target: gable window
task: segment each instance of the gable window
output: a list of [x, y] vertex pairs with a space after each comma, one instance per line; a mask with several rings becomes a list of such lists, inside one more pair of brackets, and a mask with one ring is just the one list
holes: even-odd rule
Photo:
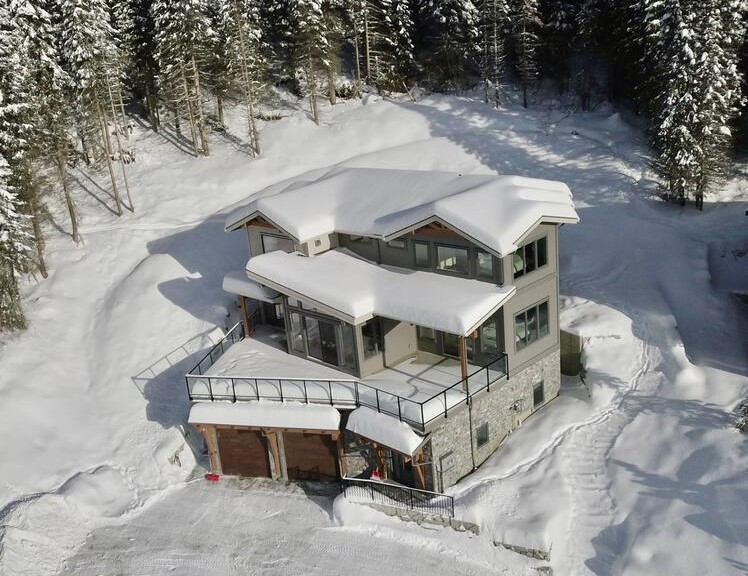
[[543, 237], [519, 247], [513, 255], [513, 264], [514, 278], [518, 278], [546, 265], [547, 263], [547, 237]]
[[533, 407], [536, 408], [541, 405], [545, 401], [544, 394], [544, 381], [541, 380], [540, 382], [534, 385], [533, 390]]
[[394, 239], [387, 242], [387, 246], [398, 249], [403, 249], [403, 250], [407, 248], [407, 241], [404, 239], [400, 238], [398, 239]]
[[548, 300], [537, 305], [531, 307], [515, 316], [514, 321], [514, 333], [516, 350], [520, 350], [539, 339], [547, 335], [549, 331]]
[[437, 269], [439, 270], [466, 275], [469, 273], [469, 249], [454, 246], [436, 245], [437, 259]]
[[476, 443], [478, 448], [479, 448], [488, 443], [489, 437], [489, 432], [488, 423], [481, 424], [476, 430]]
[[294, 251], [294, 244], [292, 240], [285, 237], [274, 235], [261, 233], [261, 240], [263, 253], [273, 252], [279, 250], [290, 253]]
[[493, 256], [486, 252], [478, 250], [476, 253], [475, 263], [476, 261], [476, 277], [486, 279], [493, 279]]
[[421, 268], [430, 268], [430, 255], [429, 244], [426, 242], [418, 241], [414, 241], [415, 266]]

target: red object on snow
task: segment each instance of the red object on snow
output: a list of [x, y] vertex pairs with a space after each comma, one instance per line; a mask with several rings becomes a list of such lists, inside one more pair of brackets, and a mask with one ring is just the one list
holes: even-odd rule
[[207, 475], [206, 473], [204, 477], [207, 481], [212, 482], [218, 482], [220, 477], [218, 474], [208, 473]]
[[381, 475], [378, 469], [374, 469], [372, 472], [370, 479], [375, 480], [381, 480]]

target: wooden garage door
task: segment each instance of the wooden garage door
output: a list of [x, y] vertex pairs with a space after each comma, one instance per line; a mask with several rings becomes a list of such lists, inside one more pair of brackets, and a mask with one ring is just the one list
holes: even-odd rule
[[337, 480], [337, 449], [336, 444], [329, 435], [317, 434], [307, 434], [284, 432], [283, 437], [288, 475], [289, 479], [333, 481]]
[[232, 475], [271, 477], [266, 441], [261, 432], [257, 431], [226, 429], [217, 429], [219, 451], [223, 474]]

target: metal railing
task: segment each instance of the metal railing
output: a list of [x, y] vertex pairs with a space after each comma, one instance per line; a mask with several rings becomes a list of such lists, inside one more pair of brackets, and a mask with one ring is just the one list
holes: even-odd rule
[[435, 514], [454, 518], [454, 498], [445, 494], [412, 488], [396, 484], [392, 484], [380, 481], [368, 480], [343, 477], [340, 482], [345, 497], [355, 502], [374, 503], [430, 514]]
[[441, 417], [447, 417], [450, 410], [468, 401], [473, 395], [484, 390], [489, 391], [494, 382], [508, 376], [507, 356], [503, 355], [470, 374], [465, 378], [427, 399], [419, 402], [369, 385], [355, 378], [326, 379], [284, 378], [256, 376], [249, 377], [237, 376], [205, 375], [205, 373], [224, 353], [232, 344], [243, 338], [244, 332], [242, 324], [238, 323], [214, 346], [186, 376], [187, 393], [191, 401], [250, 401], [254, 400], [295, 401], [311, 404], [326, 404], [342, 407], [367, 407], [405, 422], [420, 431], [425, 431], [427, 425]]

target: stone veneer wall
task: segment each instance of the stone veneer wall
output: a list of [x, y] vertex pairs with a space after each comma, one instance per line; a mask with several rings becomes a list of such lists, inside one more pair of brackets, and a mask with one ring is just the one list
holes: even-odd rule
[[[472, 398], [472, 437], [476, 467], [483, 463], [499, 446], [508, 434], [516, 428], [531, 414], [560, 393], [560, 354], [557, 348], [520, 372], [510, 374], [509, 379], [500, 381], [491, 386], [490, 390], [478, 394]], [[466, 406], [456, 410], [438, 424], [431, 436], [430, 444], [433, 466], [433, 490], [442, 491], [473, 471], [473, 463], [471, 451], [470, 413]], [[533, 406], [533, 387], [542, 380], [544, 385], [544, 402], [536, 407]], [[481, 446], [477, 447], [477, 428], [488, 423], [488, 442]]]

